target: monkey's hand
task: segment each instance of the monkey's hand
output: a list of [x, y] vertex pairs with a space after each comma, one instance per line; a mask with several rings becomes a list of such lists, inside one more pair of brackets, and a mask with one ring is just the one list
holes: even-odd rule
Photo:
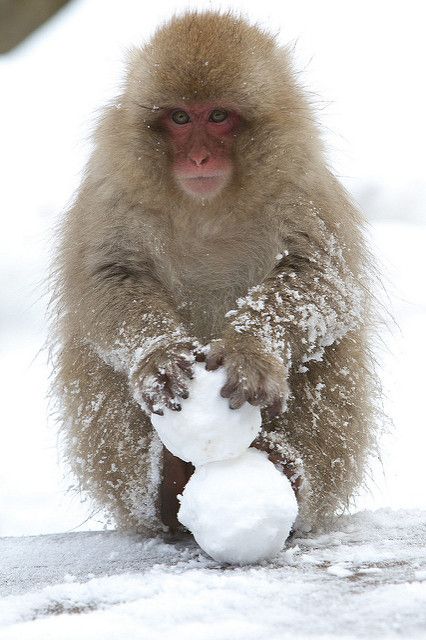
[[189, 397], [188, 386], [188, 380], [193, 378], [193, 371], [192, 366], [198, 354], [198, 346], [196, 342], [190, 340], [164, 344], [152, 350], [137, 366], [132, 367], [129, 378], [131, 390], [135, 399], [148, 414], [153, 413], [163, 415], [165, 407], [177, 411], [181, 410], [179, 398], [185, 399]]
[[227, 380], [221, 391], [222, 397], [229, 398], [229, 405], [231, 409], [239, 409], [246, 401], [255, 406], [266, 408], [270, 418], [274, 417], [284, 411], [289, 392], [287, 380], [288, 372], [286, 367], [280, 358], [266, 352], [258, 338], [233, 332], [230, 336], [223, 339], [213, 341], [206, 357], [206, 370], [214, 370], [223, 365], [227, 375]]

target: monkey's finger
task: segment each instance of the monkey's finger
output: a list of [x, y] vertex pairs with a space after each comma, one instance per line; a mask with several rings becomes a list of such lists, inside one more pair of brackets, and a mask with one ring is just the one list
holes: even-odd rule
[[217, 354], [213, 355], [213, 354], [206, 357], [206, 370], [216, 370], [218, 367], [223, 365], [224, 359], [224, 355], [222, 354]]
[[158, 375], [158, 387], [159, 389], [158, 394], [164, 396], [164, 398], [173, 397], [173, 393], [170, 384], [170, 370], [163, 369]]
[[152, 396], [143, 396], [144, 401], [150, 412], [158, 415], [163, 416], [164, 412], [163, 408], [165, 407], [173, 410], [180, 411], [181, 409], [179, 402], [172, 395], [169, 389], [168, 389], [163, 384], [163, 391], [156, 398], [152, 398]]
[[177, 354], [176, 360], [176, 364], [188, 370], [192, 370], [193, 362], [194, 364], [194, 359], [193, 354], [179, 353], [181, 354]]
[[161, 397], [165, 401], [173, 398], [174, 396], [173, 392], [170, 385], [170, 376], [171, 372], [170, 368], [164, 368], [157, 374], [158, 386], [158, 396]]
[[163, 408], [162, 410], [161, 405], [158, 401], [158, 399], [153, 399], [152, 394], [142, 393], [142, 400], [149, 412], [158, 415], [164, 415]]
[[174, 411], [180, 411], [181, 407], [180, 403], [176, 396], [179, 395], [175, 390], [175, 377], [169, 374], [165, 374], [162, 381], [163, 387], [164, 398], [164, 402], [165, 406]]
[[192, 362], [189, 362], [183, 359], [178, 359], [176, 363], [176, 364], [179, 368], [189, 379], [193, 379], [193, 371]]
[[189, 396], [189, 389], [187, 384], [187, 380], [182, 378], [183, 377], [177, 377], [174, 381], [173, 385], [173, 389], [176, 395], [183, 399], [187, 399]]
[[173, 411], [181, 411], [182, 408], [180, 403], [178, 399], [169, 397], [164, 402], [166, 407]]
[[192, 365], [187, 366], [184, 362], [176, 361], [170, 366], [168, 371], [169, 375], [172, 380], [174, 379], [179, 380], [186, 383], [187, 382], [188, 374], [192, 374]]
[[232, 395], [230, 399], [229, 406], [232, 410], [238, 409], [243, 405], [246, 400], [245, 394], [242, 390], [238, 390], [235, 394]]
[[174, 374], [169, 375], [168, 386], [171, 391], [173, 396], [178, 396], [186, 400], [189, 396], [189, 392], [188, 387], [180, 369], [176, 366]]
[[221, 389], [220, 392], [221, 397], [225, 398], [229, 398], [237, 389], [237, 383], [228, 381]]

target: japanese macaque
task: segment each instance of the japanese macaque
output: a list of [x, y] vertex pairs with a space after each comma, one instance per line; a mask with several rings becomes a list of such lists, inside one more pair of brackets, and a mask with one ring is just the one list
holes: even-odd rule
[[364, 478], [367, 459], [374, 447], [374, 377], [368, 342], [373, 319], [370, 290], [371, 260], [363, 238], [362, 218], [327, 166], [312, 110], [296, 79], [286, 50], [279, 47], [272, 36], [232, 14], [194, 12], [177, 17], [160, 29], [146, 46], [132, 51], [122, 93], [103, 113], [81, 187], [62, 224], [60, 246], [55, 265], [55, 393], [60, 399], [60, 412], [67, 457], [81, 489], [112, 515], [117, 525], [150, 533], [177, 529], [177, 499], [193, 469], [164, 449], [150, 423], [150, 412], [162, 413], [165, 407], [178, 411], [186, 398], [194, 360], [204, 360], [208, 369], [224, 367], [228, 379], [221, 392], [234, 410], [246, 402], [262, 407], [263, 429], [256, 443], [291, 478], [300, 506], [299, 527], [312, 527], [346, 508]]

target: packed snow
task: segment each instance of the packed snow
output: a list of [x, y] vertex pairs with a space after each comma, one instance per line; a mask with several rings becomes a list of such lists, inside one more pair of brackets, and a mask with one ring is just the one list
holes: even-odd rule
[[380, 510], [341, 518], [332, 532], [294, 539], [273, 562], [249, 567], [225, 567], [204, 556], [193, 541], [167, 542], [162, 539], [146, 540], [116, 532], [90, 532], [28, 538], [7, 538], [0, 541], [1, 554], [0, 581], [4, 597], [0, 604], [0, 640], [13, 640], [155, 640], [170, 637], [180, 640], [292, 640], [304, 639], [405, 638], [411, 640], [425, 639], [426, 619], [426, 560], [424, 546], [426, 531], [426, 511]]
[[[48, 373], [44, 355], [37, 354], [45, 342], [44, 285], [54, 222], [77, 186], [90, 146], [86, 140], [90, 114], [112, 95], [121, 70], [121, 52], [131, 42], [142, 42], [163, 19], [184, 6], [177, 0], [158, 0], [149, 6], [136, 0], [106, 3], [101, 0], [77, 0], [19, 49], [0, 58], [1, 102], [1, 220], [0, 387], [2, 391], [0, 449], [0, 640], [58, 640], [105, 640], [173, 638], [213, 640], [277, 640], [305, 638], [426, 638], [426, 498], [424, 476], [424, 378], [426, 313], [424, 251], [426, 236], [424, 157], [425, 131], [423, 65], [425, 54], [423, 2], [415, 0], [409, 4], [361, 1], [355, 4], [310, 0], [255, 3], [247, 0], [219, 1], [214, 6], [234, 6], [280, 34], [281, 42], [295, 41], [296, 66], [318, 109], [332, 165], [371, 219], [372, 246], [380, 258], [389, 298], [382, 297], [391, 316], [378, 355], [386, 410], [394, 424], [382, 441], [382, 462], [373, 468], [369, 490], [358, 496], [351, 514], [338, 520], [331, 531], [290, 540], [274, 561], [251, 567], [224, 567], [206, 556], [190, 538], [149, 540], [112, 531], [95, 531], [109, 526], [104, 516], [66, 491], [68, 483], [58, 465], [55, 428], [46, 418]], [[188, 0], [185, 6], [213, 7], [209, 0]]]
[[169, 451], [181, 459], [192, 463], [196, 466], [207, 463], [237, 457], [247, 449], [259, 433], [261, 425], [260, 409], [246, 403], [238, 410], [230, 410], [229, 401], [221, 397], [220, 392], [226, 381], [225, 369], [220, 368], [215, 371], [207, 371], [204, 364], [195, 363], [193, 367], [194, 378], [188, 384], [189, 397], [180, 401], [182, 411], [175, 411], [165, 408], [163, 416], [152, 413], [151, 420], [160, 438]]
[[289, 480], [268, 459], [266, 453], [250, 448], [237, 458], [204, 464], [197, 468], [185, 488], [180, 501], [181, 505], [178, 514], [178, 519], [194, 536], [201, 548], [217, 561], [232, 564], [251, 564], [274, 558], [283, 548], [298, 513], [297, 502]]
[[188, 385], [189, 397], [180, 399], [181, 411], [175, 411], [165, 408], [164, 415], [152, 414], [151, 420], [164, 445], [175, 455], [197, 467], [180, 498], [179, 521], [191, 532], [202, 549], [217, 561], [233, 564], [253, 563], [272, 558], [282, 549], [297, 515], [297, 503], [289, 480], [270, 462], [265, 454], [249, 447], [260, 431], [261, 423], [260, 409], [245, 403], [239, 410], [230, 410], [228, 401], [219, 394], [227, 378], [223, 368], [208, 372], [204, 364], [195, 363], [193, 369], [194, 376]]

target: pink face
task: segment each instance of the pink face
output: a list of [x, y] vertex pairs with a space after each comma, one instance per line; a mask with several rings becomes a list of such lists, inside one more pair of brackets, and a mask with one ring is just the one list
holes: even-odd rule
[[211, 198], [218, 194], [230, 180], [233, 170], [231, 151], [237, 132], [240, 118], [234, 110], [211, 104], [194, 104], [190, 106], [178, 107], [168, 110], [162, 121], [169, 135], [173, 153], [173, 175], [184, 192], [195, 198]]

